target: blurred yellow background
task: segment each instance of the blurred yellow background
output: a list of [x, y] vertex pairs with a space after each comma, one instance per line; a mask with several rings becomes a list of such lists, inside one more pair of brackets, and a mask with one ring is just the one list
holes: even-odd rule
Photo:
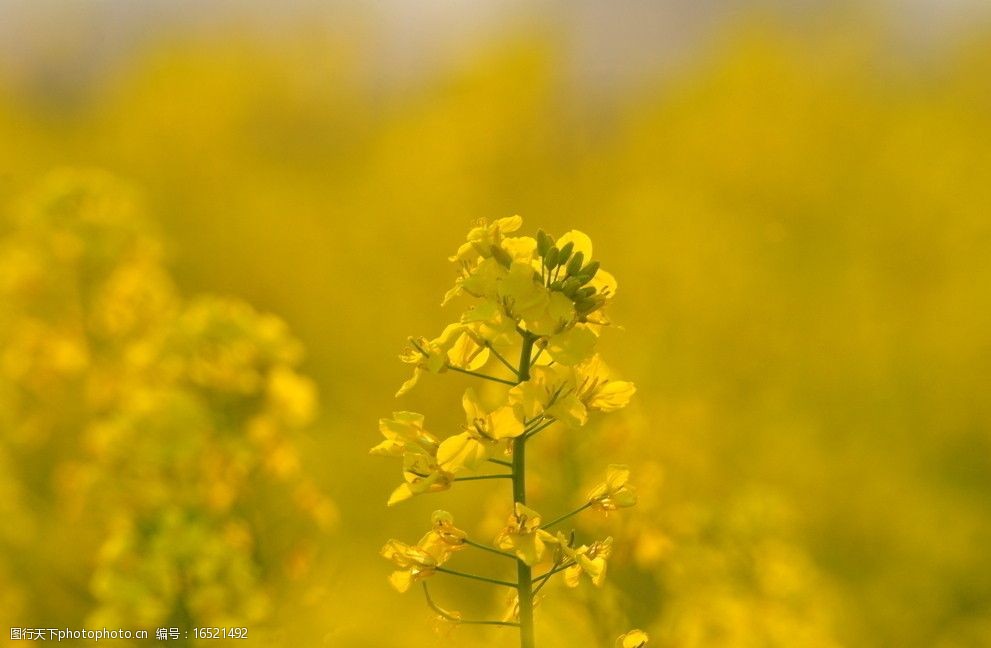
[[[512, 632], [466, 628], [438, 636], [416, 591], [403, 597], [390, 590], [379, 548], [390, 536], [415, 541], [435, 507], [450, 509], [469, 528], [488, 529], [488, 486], [423, 497], [391, 510], [384, 503], [399, 477], [394, 465], [368, 456], [379, 418], [399, 408], [425, 412], [438, 430], [458, 424], [464, 379], [446, 375], [398, 402], [392, 396], [409, 371], [395, 358], [409, 334], [433, 336], [454, 316], [437, 305], [455, 275], [448, 261], [474, 219], [521, 214], [527, 232], [585, 230], [620, 286], [612, 315], [625, 329], [603, 336], [603, 356], [639, 389], [631, 407], [582, 429], [577, 445], [548, 435], [536, 457], [535, 493], [561, 510], [601, 472], [601, 457], [633, 466], [641, 506], [586, 525], [617, 540], [606, 588], [555, 589], [538, 610], [538, 646], [606, 646], [632, 626], [648, 630], [654, 646], [823, 646], [974, 647], [991, 645], [991, 30], [978, 4], [917, 1], [865, 7], [630, 3], [553, 4], [415, 3], [282, 7], [148, 3], [0, 3], [4, 63], [0, 67], [0, 250], [0, 625], [30, 627], [247, 625], [259, 646], [515, 646]], [[445, 582], [438, 594], [470, 614], [490, 614], [504, 603], [483, 587]], [[110, 219], [89, 230], [67, 222], [89, 209]]]

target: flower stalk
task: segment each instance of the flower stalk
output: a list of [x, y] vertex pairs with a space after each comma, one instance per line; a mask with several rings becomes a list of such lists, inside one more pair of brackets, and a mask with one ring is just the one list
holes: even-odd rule
[[[469, 297], [474, 302], [436, 338], [411, 338], [399, 359], [414, 366], [412, 376], [399, 388], [398, 397], [413, 389], [424, 376], [456, 372], [504, 386], [480, 393], [469, 387], [461, 397], [466, 422], [455, 432], [442, 439], [426, 430], [422, 413], [396, 411], [391, 419], [381, 419], [378, 426], [384, 438], [370, 453], [402, 459], [403, 480], [387, 501], [390, 506], [417, 496], [444, 491], [459, 483], [509, 479], [512, 485], [512, 512], [491, 546], [469, 539], [468, 534], [455, 526], [451, 513], [435, 511], [431, 529], [414, 545], [391, 539], [380, 552], [395, 568], [388, 580], [401, 593], [421, 582], [429, 606], [445, 624], [492, 625], [519, 628], [519, 648], [536, 648], [534, 616], [535, 595], [560, 573], [566, 586], [575, 587], [584, 579], [599, 587], [605, 576], [613, 538], [578, 544], [574, 533], [553, 535], [548, 529], [587, 510], [607, 513], [636, 504], [636, 492], [629, 482], [629, 469], [622, 465], [609, 465], [605, 480], [590, 491], [583, 505], [542, 525], [542, 514], [527, 505], [527, 448], [537, 434], [555, 425], [575, 431], [585, 425], [591, 412], [611, 412], [626, 406], [635, 390], [632, 383], [613, 379], [594, 351], [599, 336], [609, 323], [603, 311], [616, 292], [616, 280], [593, 260], [591, 242], [582, 232], [572, 231], [555, 240], [540, 230], [536, 238], [508, 235], [521, 227], [519, 216], [479, 223], [451, 260], [458, 265], [460, 275], [443, 302]], [[425, 582], [439, 573], [514, 590], [513, 602], [502, 621], [465, 621], [460, 613], [436, 605]], [[456, 554], [468, 546], [515, 562], [516, 579], [512, 581], [462, 572], [445, 566]], [[495, 364], [510, 372], [512, 380], [491, 374]], [[493, 474], [481, 470], [490, 463], [509, 469]], [[632, 646], [642, 644], [641, 635], [627, 633]], [[509, 359], [519, 352], [516, 366]]]
[[[521, 559], [517, 557], [517, 583], [519, 610], [520, 644], [521, 648], [534, 648], [535, 644], [533, 618], [533, 602], [532, 569]], [[526, 505], [526, 450], [527, 434], [516, 438], [513, 443], [513, 503]], [[530, 380], [530, 362], [534, 339], [532, 335], [524, 333], [518, 373], [520, 383]]]

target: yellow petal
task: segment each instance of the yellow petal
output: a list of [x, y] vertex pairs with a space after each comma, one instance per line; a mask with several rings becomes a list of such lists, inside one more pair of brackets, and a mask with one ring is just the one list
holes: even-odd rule
[[423, 372], [423, 370], [419, 367], [415, 367], [412, 376], [402, 384], [400, 388], [395, 395], [396, 397], [400, 397], [404, 395], [414, 388]]
[[462, 469], [475, 470], [483, 464], [488, 458], [488, 448], [466, 432], [445, 439], [438, 448], [437, 457], [438, 464], [446, 471], [453, 473]]
[[575, 365], [590, 357], [594, 353], [597, 337], [591, 330], [583, 326], [579, 325], [562, 333], [550, 337], [548, 342], [547, 351], [555, 361], [568, 366]]
[[585, 424], [587, 420], [587, 409], [580, 399], [573, 391], [566, 395], [558, 398], [551, 407], [547, 408], [546, 413], [551, 416], [572, 428], [581, 426]]
[[408, 483], [404, 483], [395, 489], [390, 496], [387, 502], [387, 506], [393, 506], [403, 501], [410, 499], [415, 495]]
[[574, 243], [573, 254], [581, 251], [587, 263], [592, 260], [592, 241], [587, 235], [580, 231], [576, 230], [571, 230], [559, 238], [555, 245], [559, 250], [569, 243]]
[[616, 641], [616, 648], [642, 648], [647, 645], [649, 639], [648, 634], [638, 629], [634, 629], [618, 637]]
[[529, 263], [533, 257], [536, 250], [537, 244], [535, 239], [531, 237], [507, 237], [502, 242], [502, 247], [514, 260]]
[[522, 218], [518, 214], [513, 216], [498, 219], [492, 223], [492, 229], [497, 229], [500, 233], [505, 234], [511, 233], [519, 230], [522, 226]]
[[413, 578], [409, 571], [403, 570], [396, 570], [389, 577], [389, 582], [398, 592], [403, 593], [409, 590], [413, 580]]
[[491, 413], [490, 417], [490, 428], [488, 431], [491, 436], [496, 439], [501, 439], [514, 438], [520, 436], [524, 430], [523, 422], [518, 418], [514, 409], [510, 406], [504, 406]]
[[622, 381], [608, 381], [597, 389], [592, 399], [589, 404], [592, 408], [605, 412], [611, 412], [625, 407], [629, 402], [636, 391], [636, 387], [632, 382]]

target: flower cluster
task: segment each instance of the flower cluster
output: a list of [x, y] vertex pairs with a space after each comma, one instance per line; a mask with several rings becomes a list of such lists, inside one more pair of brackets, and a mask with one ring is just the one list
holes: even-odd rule
[[[51, 557], [52, 568], [76, 569], [89, 581], [88, 618], [95, 624], [216, 624], [257, 622], [267, 615], [272, 587], [310, 550], [303, 541], [335, 523], [337, 509], [302, 471], [295, 438], [314, 418], [317, 396], [313, 382], [298, 371], [303, 351], [282, 321], [235, 300], [211, 296], [184, 300], [165, 270], [160, 240], [133, 191], [107, 173], [67, 169], [53, 174], [16, 209], [0, 245], [0, 426], [11, 433], [0, 438], [0, 459], [13, 467], [3, 475], [59, 516], [35, 515], [36, 532], [61, 537], [65, 528], [76, 528], [72, 541], [86, 564], [69, 566]], [[271, 481], [274, 506], [295, 512], [283, 518], [297, 540], [282, 544], [271, 543], [272, 531], [248, 511], [266, 511], [256, 487], [260, 479]], [[42, 452], [56, 459], [41, 465], [35, 460]], [[38, 583], [63, 577], [34, 575]]]
[[[440, 571], [515, 589], [509, 616], [498, 624], [520, 627], [522, 646], [533, 646], [532, 614], [537, 594], [553, 575], [563, 572], [566, 585], [577, 586], [584, 573], [596, 587], [603, 583], [613, 538], [578, 545], [572, 535], [548, 530], [588, 508], [607, 513], [636, 504], [636, 495], [625, 466], [610, 466], [605, 479], [576, 510], [548, 521], [525, 503], [525, 444], [544, 429], [574, 430], [587, 424], [591, 412], [612, 412], [627, 406], [636, 389], [632, 383], [614, 378], [595, 350], [600, 336], [609, 325], [608, 308], [617, 291], [617, 281], [595, 261], [589, 236], [573, 230], [556, 239], [540, 230], [536, 237], [517, 235], [523, 220], [517, 216], [477, 224], [450, 260], [458, 266], [455, 283], [441, 302], [464, 304], [457, 322], [447, 326], [437, 338], [413, 337], [399, 359], [413, 366], [413, 375], [401, 386], [396, 396], [405, 395], [428, 375], [454, 372], [503, 387], [481, 394], [470, 387], [462, 395], [465, 424], [445, 437], [427, 431], [422, 413], [399, 411], [378, 423], [384, 440], [371, 449], [371, 454], [401, 459], [403, 480], [387, 500], [390, 506], [416, 496], [447, 490], [460, 481], [512, 479], [514, 504], [506, 525], [489, 544], [474, 542], [451, 525], [448, 530], [454, 542], [437, 542], [436, 527], [414, 547], [392, 539], [381, 553], [397, 567], [390, 580], [395, 588], [405, 592], [415, 581], [423, 584], [429, 606], [448, 623], [474, 623], [438, 607], [430, 596], [426, 580]], [[517, 561], [517, 580], [512, 582], [457, 572], [442, 566], [456, 549], [471, 546]]]

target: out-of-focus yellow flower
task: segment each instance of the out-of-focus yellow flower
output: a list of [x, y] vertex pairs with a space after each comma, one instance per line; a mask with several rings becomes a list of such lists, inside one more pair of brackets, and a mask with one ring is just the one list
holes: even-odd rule
[[615, 644], [616, 648], [643, 648], [649, 641], [648, 635], [643, 631], [638, 629], [634, 629], [618, 637]]
[[594, 542], [590, 545], [582, 545], [576, 549], [568, 546], [567, 539], [559, 533], [557, 539], [565, 556], [576, 562], [575, 564], [565, 570], [564, 577], [566, 584], [573, 588], [578, 586], [582, 572], [587, 574], [595, 586], [600, 587], [603, 583], [606, 575], [608, 558], [611, 554], [612, 544], [612, 538], [608, 537], [604, 540]]
[[386, 544], [380, 552], [382, 556], [393, 563], [398, 569], [389, 576], [389, 582], [400, 594], [408, 591], [412, 584], [428, 578], [434, 574], [439, 562], [426, 550], [417, 546], [408, 545], [392, 538]]
[[432, 528], [418, 541], [418, 546], [433, 556], [440, 564], [444, 562], [455, 552], [464, 548], [467, 534], [453, 525], [453, 515], [446, 511], [439, 510], [432, 513]]
[[590, 491], [587, 500], [593, 509], [608, 512], [623, 508], [633, 507], [637, 502], [637, 495], [634, 487], [628, 483], [630, 472], [628, 466], [615, 464], [608, 467], [605, 480]]
[[398, 568], [389, 578], [391, 584], [400, 592], [406, 592], [412, 584], [433, 575], [438, 567], [444, 564], [453, 553], [463, 548], [466, 536], [465, 532], [455, 527], [450, 513], [438, 510], [432, 514], [432, 527], [414, 547], [394, 539], [390, 540], [382, 549], [381, 555], [392, 562]]
[[273, 369], [269, 375], [268, 382], [268, 395], [274, 410], [287, 425], [298, 428], [303, 427], [311, 423], [316, 413], [317, 391], [316, 386], [312, 380], [301, 375], [285, 366]]
[[503, 550], [512, 552], [521, 560], [528, 565], [533, 566], [542, 560], [545, 554], [548, 542], [556, 543], [557, 539], [551, 534], [541, 529], [541, 518], [540, 514], [520, 503], [515, 503], [514, 512], [509, 518], [506, 527], [499, 533], [495, 539], [496, 546]]
[[417, 452], [407, 452], [404, 456], [403, 476], [405, 481], [393, 491], [388, 500], [388, 506], [392, 506], [420, 494], [431, 492], [437, 492], [449, 489], [454, 478], [453, 474], [441, 468], [435, 457], [425, 453]]
[[424, 415], [415, 412], [399, 411], [393, 413], [393, 419], [383, 418], [379, 420], [379, 430], [386, 439], [370, 450], [370, 454], [382, 456], [402, 457], [410, 446], [416, 451], [431, 455], [435, 454], [440, 442], [429, 432], [424, 429]]

